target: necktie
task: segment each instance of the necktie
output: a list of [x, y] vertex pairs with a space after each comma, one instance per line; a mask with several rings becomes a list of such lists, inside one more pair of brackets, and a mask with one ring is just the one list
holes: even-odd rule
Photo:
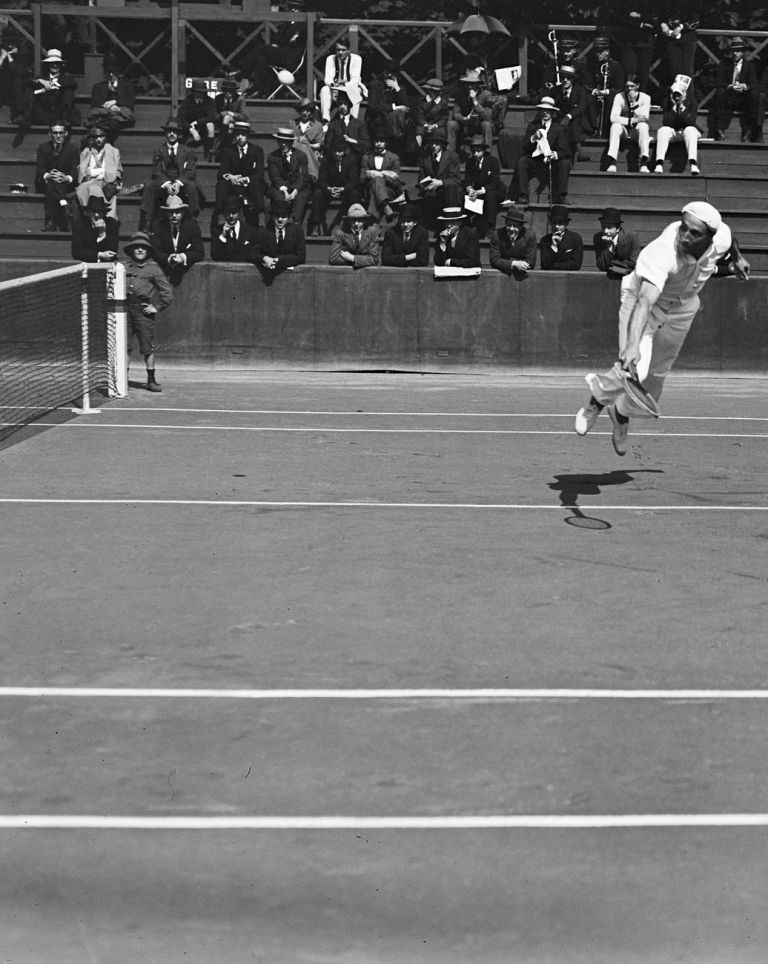
[[176, 155], [176, 149], [175, 145], [169, 148], [169, 155], [171, 159], [175, 159]]
[[278, 247], [281, 246], [284, 240], [284, 232], [283, 228], [278, 230], [278, 235], [277, 239], [278, 243]]
[[360, 246], [361, 240], [361, 234], [356, 232], [355, 237], [355, 249], [358, 250]]
[[177, 250], [178, 248], [179, 237], [179, 233], [178, 229], [174, 229], [172, 234], [173, 240], [174, 249]]
[[403, 240], [406, 245], [409, 242], [410, 238], [410, 231], [403, 233]]

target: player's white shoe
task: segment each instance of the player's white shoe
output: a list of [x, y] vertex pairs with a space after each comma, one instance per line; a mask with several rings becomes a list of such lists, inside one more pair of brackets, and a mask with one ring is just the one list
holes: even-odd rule
[[615, 406], [611, 404], [607, 411], [613, 425], [612, 436], [612, 441], [614, 449], [617, 455], [622, 456], [626, 455], [627, 449], [628, 421], [624, 422], [620, 422], [617, 417]]
[[582, 407], [577, 413], [575, 417], [574, 428], [577, 434], [584, 436], [593, 428], [602, 410], [602, 406], [598, 405], [592, 398], [587, 406]]

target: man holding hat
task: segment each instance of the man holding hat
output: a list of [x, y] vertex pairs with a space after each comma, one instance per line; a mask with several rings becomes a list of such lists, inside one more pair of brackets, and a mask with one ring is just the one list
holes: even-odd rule
[[505, 210], [503, 226], [492, 231], [490, 238], [490, 263], [492, 267], [520, 281], [524, 280], [536, 265], [538, 244], [536, 234], [525, 226], [525, 211], [517, 205], [512, 205]]
[[183, 141], [194, 148], [202, 145], [206, 162], [213, 159], [213, 145], [215, 136], [216, 110], [214, 100], [208, 94], [208, 89], [205, 80], [198, 78], [194, 78], [190, 81], [189, 91], [178, 107], [178, 119], [184, 132]]
[[365, 208], [360, 204], [352, 204], [344, 217], [341, 226], [335, 228], [332, 235], [332, 244], [329, 260], [329, 265], [342, 266], [351, 266], [354, 270], [378, 265], [380, 261], [380, 234], [378, 226], [374, 225]]
[[626, 455], [629, 417], [649, 417], [649, 413], [625, 393], [625, 375], [630, 368], [636, 367], [638, 376], [653, 399], [659, 400], [667, 377], [679, 353], [700, 306], [699, 293], [709, 278], [728, 260], [726, 271], [743, 280], [748, 279], [749, 265], [740, 253], [736, 241], [718, 211], [708, 202], [696, 201], [684, 205], [681, 219], [671, 224], [641, 251], [635, 269], [623, 278], [619, 316], [619, 360], [609, 372], [585, 376], [591, 395], [588, 403], [577, 412], [574, 428], [579, 435], [586, 435], [606, 406], [613, 426], [612, 441], [616, 454]]
[[152, 237], [156, 258], [174, 287], [179, 285], [188, 270], [196, 263], [203, 260], [205, 255], [200, 229], [196, 221], [187, 216], [189, 206], [177, 195], [171, 195], [161, 209], [166, 216], [157, 221], [152, 232]]
[[431, 224], [435, 221], [439, 212], [446, 207], [459, 207], [462, 203], [461, 168], [458, 154], [447, 147], [447, 135], [443, 129], [438, 128], [429, 135], [429, 151], [420, 159], [418, 177], [418, 190], [422, 197], [422, 208], [427, 223]]
[[562, 205], [553, 205], [550, 211], [550, 232], [542, 237], [540, 244], [541, 270], [577, 271], [581, 269], [583, 260], [583, 240], [578, 233], [570, 230], [568, 226], [570, 219], [568, 208]]
[[216, 226], [211, 238], [211, 258], [215, 261], [242, 263], [254, 263], [257, 254], [258, 236], [258, 229], [242, 219], [242, 203], [238, 195], [229, 195], [224, 199], [221, 211], [223, 222], [220, 226]]
[[606, 273], [609, 278], [619, 279], [630, 273], [635, 267], [641, 248], [639, 234], [624, 229], [620, 211], [613, 207], [606, 207], [600, 218], [601, 230], [594, 234], [593, 240], [597, 268]]
[[720, 125], [724, 115], [738, 112], [740, 116], [742, 142], [755, 141], [762, 135], [762, 129], [758, 131], [757, 118], [759, 93], [757, 75], [754, 61], [747, 56], [747, 46], [741, 37], [732, 37], [729, 43], [729, 56], [723, 59], [718, 66], [715, 82], [715, 91], [709, 113], [709, 124], [708, 137], [715, 140], [723, 140], [724, 136]]
[[109, 143], [113, 143], [121, 130], [134, 125], [135, 92], [132, 84], [123, 77], [120, 63], [113, 55], [105, 55], [103, 62], [104, 79], [93, 86], [91, 94], [90, 111], [85, 123], [99, 123], [104, 126]]
[[119, 229], [118, 223], [115, 218], [108, 216], [107, 204], [100, 195], [91, 195], [84, 210], [78, 210], [72, 225], [71, 254], [75, 260], [87, 263], [110, 262], [117, 260]]
[[306, 248], [304, 232], [301, 226], [291, 222], [291, 203], [285, 200], [275, 200], [271, 206], [271, 219], [265, 227], [259, 229], [257, 240], [257, 248], [254, 263], [258, 269], [266, 285], [271, 285], [277, 275], [288, 269], [306, 263]]
[[184, 129], [176, 117], [169, 117], [164, 127], [165, 141], [153, 154], [151, 179], [145, 184], [140, 205], [139, 227], [142, 231], [151, 223], [158, 205], [166, 202], [169, 197], [177, 196], [188, 202], [191, 216], [196, 218], [200, 208], [200, 198], [196, 180], [196, 156], [193, 150], [180, 142]]
[[499, 160], [491, 155], [483, 135], [475, 134], [470, 141], [470, 155], [465, 164], [463, 187], [465, 197], [475, 204], [482, 204], [482, 212], [474, 214], [473, 223], [477, 225], [479, 237], [485, 238], [496, 224], [500, 203], [506, 191], [501, 180], [501, 168]]
[[413, 116], [415, 128], [415, 137], [418, 147], [421, 148], [427, 139], [438, 129], [446, 130], [449, 114], [450, 106], [444, 94], [443, 83], [439, 78], [431, 78], [424, 84], [424, 96], [417, 101], [413, 109]]
[[264, 153], [261, 147], [249, 141], [249, 136], [252, 132], [248, 121], [236, 121], [234, 125], [234, 145], [223, 150], [217, 176], [214, 219], [223, 208], [226, 197], [236, 195], [242, 203], [247, 222], [256, 228], [259, 223], [259, 217], [264, 208], [265, 191], [264, 164]]
[[315, 116], [316, 102], [310, 98], [304, 97], [295, 106], [297, 117], [292, 124], [294, 132], [294, 146], [306, 154], [308, 165], [308, 175], [311, 181], [315, 182], [318, 176], [320, 160], [325, 133], [323, 126]]
[[426, 267], [429, 263], [429, 232], [419, 223], [420, 211], [415, 204], [407, 203], [398, 211], [398, 223], [386, 230], [382, 247], [381, 262], [383, 266], [402, 267]]
[[326, 219], [328, 209], [331, 203], [338, 203], [339, 211], [331, 227], [331, 232], [341, 220], [343, 213], [353, 204], [362, 202], [363, 192], [361, 183], [360, 156], [358, 152], [350, 150], [343, 138], [332, 136], [326, 138], [317, 181], [312, 194], [312, 205], [309, 223], [309, 235], [326, 235], [330, 233]]
[[130, 357], [132, 340], [136, 337], [145, 362], [147, 373], [147, 391], [161, 392], [161, 387], [155, 379], [155, 351], [153, 343], [155, 315], [172, 303], [174, 291], [154, 258], [154, 250], [148, 236], [143, 232], [136, 232], [124, 248], [126, 255], [125, 262], [128, 333], [128, 353]]
[[292, 207], [292, 215], [296, 224], [301, 225], [311, 196], [306, 154], [294, 147], [294, 133], [291, 127], [280, 127], [273, 136], [280, 145], [268, 155], [267, 162], [269, 181], [269, 196], [272, 203], [280, 200], [289, 202]]
[[557, 121], [559, 112], [552, 97], [544, 96], [537, 105], [538, 117], [528, 124], [523, 140], [523, 150], [518, 161], [516, 176], [519, 189], [518, 204], [525, 205], [529, 203], [529, 183], [532, 177], [537, 176], [541, 180], [550, 182], [550, 200], [557, 204], [564, 204], [567, 199], [570, 164], [570, 150], [568, 140], [564, 129]]
[[77, 82], [73, 76], [65, 71], [65, 62], [59, 49], [50, 48], [41, 63], [41, 73], [39, 77], [32, 78], [28, 81], [21, 112], [18, 119], [19, 128], [23, 131], [29, 128], [33, 123], [48, 126], [56, 121], [64, 121], [70, 128], [80, 123], [80, 113], [75, 103], [75, 95], [77, 88]]
[[450, 206], [444, 208], [438, 218], [441, 226], [435, 242], [434, 261], [435, 266], [443, 266], [463, 268], [481, 267], [479, 243], [476, 232], [466, 224], [466, 216], [462, 208]]

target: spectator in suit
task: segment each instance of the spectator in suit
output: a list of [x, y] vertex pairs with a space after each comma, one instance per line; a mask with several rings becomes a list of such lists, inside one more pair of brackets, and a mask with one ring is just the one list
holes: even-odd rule
[[71, 255], [75, 260], [89, 263], [116, 261], [118, 250], [119, 228], [117, 220], [108, 215], [107, 205], [102, 196], [94, 195], [89, 198], [85, 209], [77, 211], [72, 223]]
[[441, 226], [436, 238], [434, 252], [434, 266], [446, 266], [464, 268], [481, 267], [479, 243], [475, 230], [466, 224], [466, 215], [460, 207], [444, 207], [438, 218]]
[[68, 139], [68, 131], [64, 122], [54, 122], [51, 126], [49, 132], [50, 139], [38, 146], [36, 156], [35, 190], [44, 195], [44, 224], [43, 231], [47, 232], [60, 230], [69, 232], [71, 228], [71, 218], [68, 199], [74, 190], [76, 183], [80, 154], [76, 145]]
[[327, 212], [331, 202], [339, 204], [339, 212], [331, 226], [331, 232], [341, 220], [343, 213], [353, 204], [362, 202], [363, 194], [361, 182], [360, 159], [358, 152], [350, 149], [342, 138], [332, 136], [325, 141], [325, 148], [319, 170], [317, 183], [313, 191], [309, 230], [310, 235], [328, 235]]
[[649, 173], [648, 163], [650, 152], [650, 129], [649, 125], [651, 105], [650, 95], [640, 91], [637, 75], [631, 75], [626, 79], [624, 91], [616, 95], [611, 106], [609, 141], [606, 159], [608, 163], [607, 172], [615, 173], [617, 169], [616, 164], [619, 151], [627, 141], [636, 141], [640, 153], [639, 168], [640, 173]]
[[554, 270], [577, 271], [581, 269], [583, 258], [583, 240], [579, 234], [568, 229], [570, 218], [567, 207], [560, 205], [553, 205], [550, 212], [550, 221], [551, 231], [543, 237], [540, 243], [541, 270]]
[[98, 123], [104, 127], [109, 142], [114, 143], [120, 131], [134, 125], [135, 92], [132, 84], [122, 76], [121, 65], [115, 57], [108, 55], [103, 60], [104, 79], [93, 86], [91, 93], [90, 111], [86, 120], [87, 124]]
[[600, 218], [601, 230], [594, 234], [593, 240], [597, 268], [613, 279], [620, 279], [634, 270], [641, 248], [639, 236], [636, 232], [626, 230], [619, 210], [613, 207], [606, 207]]
[[73, 76], [65, 71], [65, 62], [59, 49], [50, 48], [42, 61], [40, 76], [36, 78], [29, 78], [26, 83], [21, 112], [18, 118], [18, 125], [22, 131], [27, 130], [33, 123], [48, 126], [56, 121], [63, 120], [70, 128], [80, 123], [80, 113], [75, 103], [77, 81]]
[[715, 83], [715, 91], [709, 115], [709, 124], [708, 137], [717, 141], [725, 139], [720, 126], [723, 116], [730, 113], [738, 112], [740, 116], [742, 142], [755, 141], [762, 134], [762, 130], [758, 130], [757, 119], [759, 100], [758, 80], [754, 62], [746, 56], [746, 43], [739, 37], [733, 37], [729, 43], [729, 57], [719, 63]]
[[341, 137], [350, 148], [357, 151], [361, 157], [370, 151], [370, 145], [366, 123], [352, 115], [349, 100], [343, 95], [339, 95], [336, 115], [327, 128], [326, 139], [337, 139]]
[[106, 142], [106, 130], [98, 124], [88, 130], [87, 146], [81, 151], [78, 168], [78, 186], [74, 191], [81, 206], [85, 206], [89, 197], [95, 194], [103, 197], [107, 203], [111, 217], [117, 217], [117, 195], [122, 184], [122, 166], [119, 149]]
[[264, 149], [248, 140], [252, 131], [248, 121], [236, 121], [234, 127], [234, 145], [223, 150], [218, 172], [215, 197], [214, 224], [217, 225], [217, 213], [223, 210], [224, 200], [231, 195], [237, 196], [242, 202], [246, 221], [253, 226], [258, 226], [260, 215], [264, 208], [265, 193], [264, 160]]
[[429, 263], [429, 232], [419, 223], [420, 211], [415, 204], [407, 203], [399, 211], [397, 224], [386, 230], [382, 246], [381, 259], [382, 266], [403, 267], [426, 267]]
[[7, 104], [10, 109], [10, 124], [19, 124], [25, 109], [27, 87], [33, 75], [32, 56], [31, 46], [22, 35], [8, 24], [2, 30], [0, 41], [0, 104]]
[[386, 130], [374, 131], [372, 152], [365, 154], [362, 160], [361, 179], [368, 206], [368, 213], [377, 220], [394, 218], [393, 204], [405, 202], [404, 187], [400, 171], [401, 167], [400, 159], [396, 153], [388, 148]]
[[413, 110], [413, 117], [415, 128], [415, 139], [420, 149], [437, 130], [446, 131], [451, 108], [445, 95], [443, 82], [437, 78], [431, 78], [424, 85], [424, 96], [415, 103]]
[[191, 80], [190, 89], [180, 104], [178, 110], [178, 118], [183, 130], [183, 142], [192, 148], [203, 147], [205, 161], [213, 161], [213, 149], [217, 116], [214, 100], [208, 94], [207, 85], [203, 79], [195, 78]]
[[242, 216], [242, 202], [238, 195], [229, 195], [224, 200], [222, 206], [223, 223], [211, 237], [211, 257], [213, 261], [244, 263], [255, 263], [258, 250], [258, 228], [251, 225]]
[[560, 68], [561, 81], [560, 86], [556, 87], [553, 95], [558, 112], [559, 123], [565, 128], [568, 140], [570, 154], [572, 162], [591, 160], [591, 156], [582, 152], [581, 145], [584, 135], [584, 124], [589, 101], [589, 96], [582, 84], [578, 82], [576, 68], [566, 64]]
[[697, 9], [700, 5], [699, 0], [668, 0], [662, 7], [666, 7], [661, 14], [659, 25], [661, 51], [667, 83], [671, 83], [678, 74], [693, 76], [697, 39], [698, 14]]
[[529, 182], [534, 175], [550, 183], [552, 199], [558, 204], [563, 205], [567, 199], [570, 164], [569, 146], [566, 132], [557, 121], [559, 112], [552, 98], [545, 95], [537, 106], [538, 114], [537, 118], [528, 124], [523, 140], [523, 151], [518, 161], [516, 177], [519, 188], [518, 204], [525, 205], [529, 203]]
[[490, 265], [494, 268], [521, 281], [526, 279], [530, 270], [534, 270], [536, 266], [538, 244], [536, 234], [525, 226], [525, 211], [517, 205], [512, 205], [505, 210], [503, 226], [493, 230], [490, 237]]
[[610, 43], [607, 37], [599, 36], [593, 41], [596, 57], [587, 73], [587, 81], [585, 85], [589, 94], [585, 128], [598, 137], [606, 137], [608, 128], [612, 103], [616, 95], [624, 88], [624, 72], [620, 63], [610, 56]]
[[441, 129], [433, 131], [429, 136], [429, 151], [420, 159], [417, 188], [422, 198], [422, 208], [427, 223], [431, 224], [435, 222], [439, 213], [446, 207], [460, 207], [462, 202], [462, 182], [459, 156], [447, 148], [447, 134]]
[[292, 128], [280, 127], [274, 135], [279, 144], [278, 148], [270, 153], [267, 159], [269, 182], [269, 197], [271, 203], [281, 200], [288, 201], [292, 206], [292, 215], [295, 223], [301, 225], [311, 196], [306, 154], [294, 147], [294, 132]]
[[641, 91], [650, 94], [649, 78], [655, 43], [655, 26], [651, 12], [649, 0], [632, 0], [631, 5], [633, 9], [627, 12], [622, 22], [623, 32], [623, 45], [621, 53], [621, 63], [625, 76], [637, 74]]
[[473, 202], [482, 201], [483, 213], [472, 215], [472, 223], [477, 226], [478, 236], [483, 239], [495, 227], [501, 202], [506, 191], [501, 180], [501, 169], [499, 160], [491, 155], [483, 135], [475, 134], [470, 141], [470, 157], [466, 160], [463, 184], [464, 195]]
[[145, 184], [140, 205], [139, 230], [145, 230], [152, 221], [159, 203], [165, 203], [170, 196], [178, 196], [188, 203], [191, 217], [197, 218], [200, 208], [200, 196], [196, 181], [196, 156], [193, 150], [179, 141], [184, 129], [176, 117], [169, 117], [164, 127], [165, 141], [153, 154], [151, 179]]
[[467, 71], [459, 80], [462, 87], [451, 111], [446, 126], [449, 149], [456, 151], [459, 143], [475, 135], [482, 136], [489, 150], [493, 147], [494, 134], [493, 111], [496, 99], [488, 88], [484, 78], [482, 68], [476, 68]]
[[362, 59], [360, 55], [351, 53], [348, 40], [341, 38], [335, 42], [334, 53], [326, 58], [324, 70], [324, 82], [320, 92], [320, 105], [322, 121], [326, 125], [330, 122], [332, 105], [343, 93], [347, 97], [351, 106], [352, 117], [357, 118], [361, 101], [367, 92], [361, 78], [362, 70]]
[[304, 98], [295, 105], [297, 116], [293, 122], [294, 136], [294, 146], [305, 153], [307, 157], [309, 178], [312, 183], [316, 183], [318, 178], [320, 161], [325, 133], [322, 125], [315, 115], [316, 102], [310, 98]]
[[403, 160], [412, 153], [413, 131], [413, 121], [410, 106], [410, 99], [401, 77], [400, 65], [393, 61], [387, 64], [382, 72], [368, 86], [368, 95], [366, 107], [366, 118], [370, 138], [376, 130], [384, 129], [387, 133], [387, 139], [390, 146]]
[[174, 287], [178, 286], [193, 265], [204, 259], [204, 250], [200, 229], [196, 221], [187, 216], [189, 206], [178, 196], [170, 196], [165, 205], [160, 206], [165, 216], [158, 219], [153, 226], [151, 237], [157, 259]]
[[353, 204], [344, 216], [341, 226], [336, 227], [333, 232], [329, 264], [336, 266], [351, 266], [354, 270], [378, 265], [380, 261], [380, 234], [378, 226], [372, 224], [372, 220], [365, 209], [361, 204]]
[[215, 133], [213, 149], [214, 160], [220, 161], [223, 150], [234, 145], [234, 128], [235, 122], [248, 120], [245, 110], [245, 97], [241, 95], [237, 83], [234, 79], [227, 77], [218, 81], [219, 92], [214, 99], [215, 115]]
[[265, 227], [258, 231], [256, 256], [254, 262], [260, 273], [265, 284], [270, 286], [279, 274], [286, 270], [305, 263], [306, 259], [306, 248], [304, 232], [301, 226], [291, 222], [292, 204], [285, 200], [275, 200], [271, 206], [271, 218]]
[[698, 144], [700, 133], [697, 124], [698, 105], [692, 92], [690, 83], [684, 83], [677, 79], [671, 86], [663, 108], [662, 124], [657, 132], [656, 139], [656, 152], [654, 174], [664, 174], [664, 164], [669, 144], [676, 141], [684, 141], [691, 175], [696, 176], [700, 173], [697, 158]]

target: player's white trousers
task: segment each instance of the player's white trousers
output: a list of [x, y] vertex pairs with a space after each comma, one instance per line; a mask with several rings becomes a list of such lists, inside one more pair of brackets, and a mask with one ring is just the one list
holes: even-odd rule
[[[650, 394], [658, 401], [662, 393], [665, 380], [678, 356], [691, 325], [700, 307], [700, 302], [698, 296], [684, 304], [662, 309], [658, 304], [653, 306], [640, 341], [640, 360], [637, 367], [639, 377]], [[612, 370], [598, 375], [590, 372], [585, 378], [595, 400], [604, 405], [615, 403], [618, 411], [625, 416], [648, 418], [652, 416], [636, 404], [626, 395], [618, 363]], [[619, 317], [619, 349], [621, 354], [626, 346], [629, 321], [636, 302], [635, 294], [623, 291]]]

